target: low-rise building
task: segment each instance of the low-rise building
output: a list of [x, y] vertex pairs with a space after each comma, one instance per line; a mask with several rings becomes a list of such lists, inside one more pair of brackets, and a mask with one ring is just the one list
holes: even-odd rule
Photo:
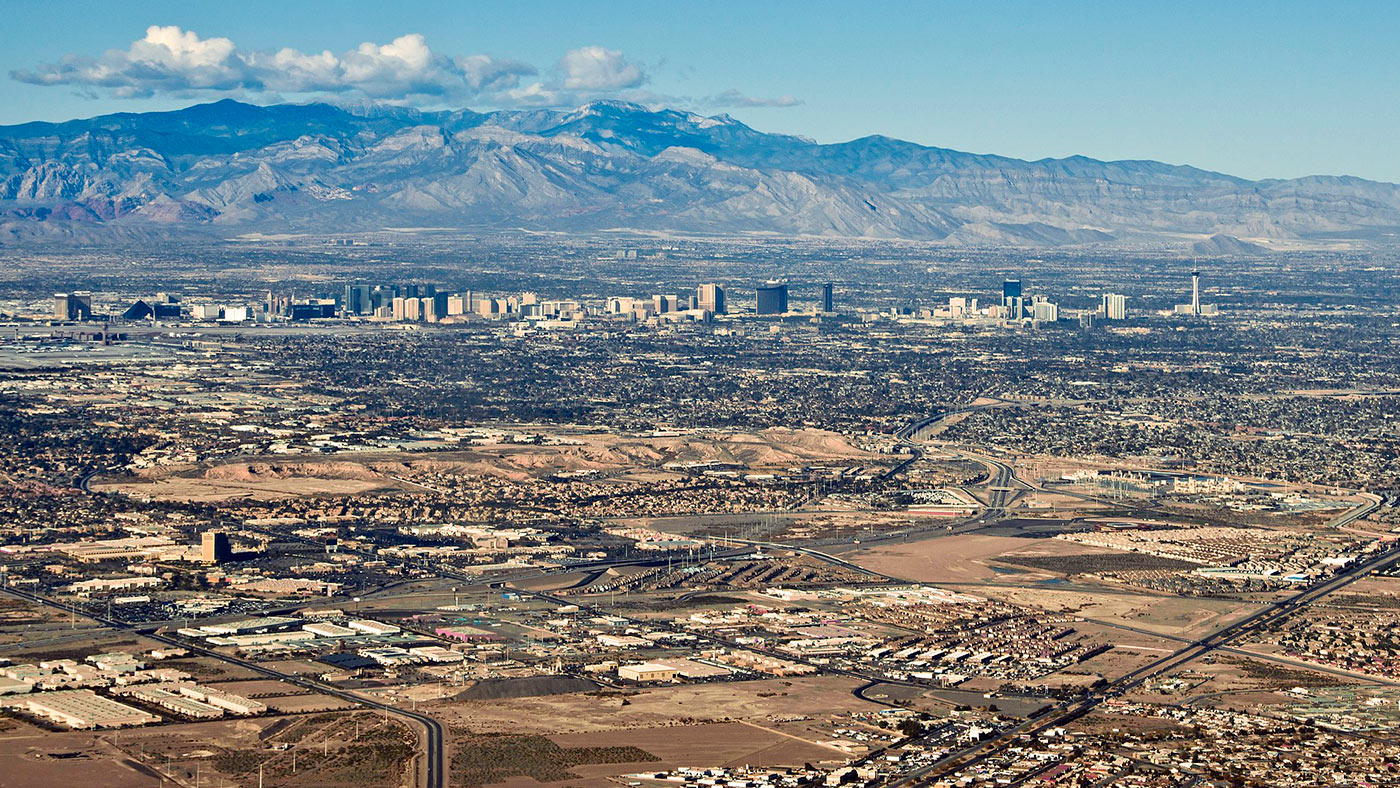
[[155, 705], [190, 719], [218, 719], [224, 715], [223, 710], [212, 705], [180, 694], [175, 688], [158, 686], [142, 686], [123, 691], [124, 694], [148, 704]]
[[13, 706], [29, 713], [75, 729], [114, 728], [145, 725], [161, 721], [158, 716], [98, 695], [90, 690], [61, 690], [25, 696], [12, 702]]
[[372, 635], [398, 634], [402, 629], [398, 626], [372, 620], [362, 619], [360, 620], [351, 620], [346, 623], [346, 626], [354, 630]]
[[677, 668], [661, 663], [639, 663], [619, 666], [617, 671], [619, 678], [632, 681], [643, 682], [675, 681], [679, 674]]

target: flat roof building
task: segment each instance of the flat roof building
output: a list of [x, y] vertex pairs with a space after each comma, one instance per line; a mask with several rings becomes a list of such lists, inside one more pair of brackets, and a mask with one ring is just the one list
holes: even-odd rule
[[330, 638], [338, 638], [355, 636], [361, 633], [358, 630], [328, 622], [317, 622], [304, 625], [302, 629], [307, 632], [315, 635], [319, 637]]
[[140, 701], [154, 705], [190, 719], [217, 719], [224, 716], [224, 711], [214, 706], [178, 693], [174, 688], [145, 686], [126, 690], [125, 694]]
[[267, 710], [267, 706], [259, 701], [206, 686], [184, 684], [179, 686], [177, 691], [184, 696], [235, 715], [250, 715], [262, 713]]
[[12, 706], [68, 727], [76, 729], [114, 728], [145, 725], [161, 721], [158, 716], [98, 695], [90, 690], [60, 690], [27, 696], [12, 702]]
[[619, 678], [638, 682], [671, 681], [675, 680], [679, 674], [677, 668], [662, 663], [640, 663], [636, 664], [619, 666], [617, 671]]
[[400, 632], [401, 628], [395, 625], [385, 623], [371, 620], [351, 620], [346, 622], [346, 626], [353, 630], [364, 633], [374, 635], [381, 635], [396, 634]]

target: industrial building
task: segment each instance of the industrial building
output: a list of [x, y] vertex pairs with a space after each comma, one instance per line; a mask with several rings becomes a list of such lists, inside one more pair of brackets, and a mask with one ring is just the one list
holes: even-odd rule
[[10, 703], [12, 707], [74, 729], [115, 728], [145, 725], [161, 721], [158, 716], [98, 695], [90, 690], [61, 690], [25, 696]]
[[632, 681], [644, 682], [675, 681], [680, 673], [676, 668], [669, 665], [658, 663], [639, 663], [637, 664], [619, 666], [617, 670], [619, 678]]
[[241, 635], [290, 629], [301, 624], [301, 619], [292, 617], [277, 616], [247, 619], [219, 624], [206, 625], [198, 628], [201, 635]]
[[31, 682], [25, 681], [4, 676], [0, 676], [0, 695], [21, 694], [29, 692], [33, 686]]
[[319, 637], [334, 638], [352, 637], [361, 633], [358, 630], [328, 622], [318, 622], [304, 625], [303, 630]]
[[178, 686], [177, 691], [185, 697], [193, 699], [231, 714], [247, 716], [264, 712], [268, 709], [265, 704], [242, 696], [212, 688], [198, 685], [184, 684]]
[[346, 626], [351, 629], [360, 632], [372, 635], [386, 635], [399, 633], [402, 629], [398, 626], [371, 620], [364, 619], [360, 620], [351, 620], [346, 622]]
[[169, 688], [156, 686], [144, 686], [126, 690], [123, 694], [141, 701], [167, 710], [186, 718], [201, 720], [220, 718], [224, 716], [223, 710], [209, 704], [187, 697]]

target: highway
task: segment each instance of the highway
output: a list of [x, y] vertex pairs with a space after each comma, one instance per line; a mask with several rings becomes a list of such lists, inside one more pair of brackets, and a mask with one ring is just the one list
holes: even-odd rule
[[[939, 761], [903, 776], [890, 785], [917, 785], [929, 778], [974, 764], [1002, 750], [1018, 736], [1066, 724], [1107, 701], [1124, 695], [1148, 680], [1216, 650], [1236, 651], [1229, 645], [1400, 557], [1393, 548], [1291, 597], [1268, 604], [1198, 640], [1174, 638], [1145, 630], [1141, 633], [1178, 641], [1182, 647], [1113, 681], [1088, 696], [1060, 704], [993, 737], [953, 753]], [[57, 609], [77, 613], [111, 628], [131, 631], [160, 642], [179, 646], [261, 675], [398, 716], [420, 726], [425, 744], [419, 783], [426, 788], [446, 788], [447, 764], [442, 725], [430, 716], [357, 695], [311, 679], [274, 670], [255, 663], [160, 634], [158, 624], [134, 625], [85, 612], [56, 601], [10, 587], [2, 591]], [[955, 450], [950, 453], [984, 464], [989, 470], [986, 505], [978, 516], [951, 527], [947, 524], [872, 537], [867, 542], [889, 541], [923, 530], [953, 533], [975, 530], [1006, 518], [1018, 495], [1036, 487], [1018, 478], [1012, 465], [972, 451]], [[441, 566], [432, 567], [437, 575], [473, 585], [510, 586], [520, 594], [557, 604], [581, 604], [575, 599], [565, 600], [547, 593], [523, 590], [510, 584], [546, 575], [638, 564], [653, 564], [665, 558], [645, 557], [599, 561], [542, 571], [529, 571], [487, 579]], [[1015, 403], [995, 402], [949, 410], [913, 422], [894, 435], [908, 455], [881, 475], [884, 480], [894, 479], [925, 456], [918, 436], [938, 423], [953, 416]], [[812, 542], [804, 546], [755, 540], [730, 539], [741, 545], [796, 552], [836, 566], [890, 582], [905, 582], [818, 549], [827, 542]], [[1340, 529], [1376, 511], [1383, 504], [1377, 497], [1350, 510], [1329, 524]], [[864, 681], [925, 687], [921, 684], [822, 665], [812, 665], [823, 672], [841, 674]], [[802, 663], [806, 660], [786, 654], [775, 654], [722, 638], [701, 636], [716, 644]], [[715, 558], [728, 558], [746, 553], [743, 549], [717, 552]], [[403, 479], [395, 480], [443, 494], [447, 492]], [[297, 539], [282, 533], [267, 532], [280, 539]], [[91, 474], [79, 482], [85, 490], [92, 478]], [[649, 625], [667, 629], [667, 625], [650, 620]], [[580, 606], [602, 611], [602, 607], [584, 604]], [[830, 544], [850, 544], [845, 540], [832, 540]]]
[[[1270, 658], [1233, 648], [1229, 645], [1281, 620], [1321, 598], [1400, 558], [1399, 544], [1390, 541], [1383, 550], [1324, 581], [1308, 587], [1287, 598], [1267, 604], [1197, 640], [1170, 637], [1146, 630], [1134, 631], [1183, 643], [1181, 648], [1113, 680], [1084, 698], [1060, 703], [1045, 714], [1027, 720], [992, 737], [952, 753], [940, 760], [888, 783], [889, 788], [922, 785], [938, 777], [975, 764], [1006, 748], [1014, 739], [1064, 725], [1088, 713], [1105, 702], [1125, 695], [1152, 678], [1219, 650], [1265, 659]], [[1037, 489], [1017, 477], [1010, 464], [973, 452], [960, 450], [959, 455], [983, 463], [993, 470], [987, 483], [988, 495], [987, 506], [979, 517], [959, 530], [974, 530], [984, 524], [1004, 519], [1020, 490]], [[886, 475], [892, 477], [923, 455], [914, 441], [919, 432], [956, 413], [998, 406], [988, 405], [945, 412], [916, 421], [895, 434], [915, 454]], [[793, 550], [838, 566], [886, 577], [849, 561], [815, 549], [764, 542], [748, 542], [768, 548]], [[1375, 512], [1384, 502], [1377, 496], [1367, 496], [1366, 501], [1333, 520], [1328, 526], [1340, 529]], [[1319, 666], [1320, 672], [1336, 674], [1342, 673]], [[1086, 500], [1100, 500], [1088, 495], [1075, 495]]]
[[[1299, 668], [1353, 680], [1379, 685], [1400, 686], [1400, 680], [1395, 680], [1380, 676], [1330, 666], [1289, 657], [1252, 651], [1233, 647], [1219, 647], [1219, 651], [1237, 655], [1260, 661], [1269, 662], [1289, 667]], [[1117, 622], [1085, 618], [1085, 622], [1179, 643], [1195, 643], [1191, 638], [1157, 632]]]
[[1180, 649], [1111, 681], [1104, 687], [1081, 699], [1059, 704], [1049, 713], [1036, 717], [907, 775], [891, 785], [921, 785], [925, 781], [974, 764], [1004, 749], [1018, 736], [1035, 734], [1054, 727], [1060, 727], [1090, 712], [1103, 703], [1117, 698], [1137, 688], [1150, 679], [1226, 647], [1231, 643], [1283, 619], [1320, 598], [1336, 591], [1376, 570], [1395, 562], [1400, 553], [1393, 545], [1321, 583], [1309, 587], [1288, 598], [1272, 603], [1200, 639], [1188, 642]]
[[1345, 528], [1355, 521], [1365, 518], [1380, 508], [1384, 502], [1379, 496], [1367, 495], [1364, 502], [1329, 522], [1327, 527], [1338, 529]]
[[1009, 403], [999, 401], [981, 405], [961, 407], [941, 412], [918, 420], [896, 431], [895, 438], [909, 453], [909, 457], [887, 470], [880, 478], [888, 480], [896, 477], [914, 463], [923, 457], [923, 451], [918, 441], [919, 434], [946, 419], [959, 414], [968, 413], [1004, 406]]

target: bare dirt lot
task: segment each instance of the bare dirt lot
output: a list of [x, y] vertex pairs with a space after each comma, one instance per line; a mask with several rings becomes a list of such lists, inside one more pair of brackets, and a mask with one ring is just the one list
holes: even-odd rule
[[765, 721], [770, 716], [819, 716], [838, 712], [876, 709], [880, 706], [855, 698], [851, 693], [861, 682], [843, 677], [806, 677], [745, 682], [740, 687], [728, 683], [687, 685], [643, 690], [623, 697], [592, 694], [574, 694], [519, 698], [508, 704], [489, 701], [458, 701], [432, 706], [444, 721], [481, 733], [500, 732], [554, 735], [738, 720]]
[[84, 786], [88, 788], [145, 788], [159, 783], [159, 776], [153, 777], [146, 767], [129, 759], [124, 752], [112, 746], [104, 735], [88, 733], [51, 733], [20, 723], [17, 729], [0, 733], [0, 788], [65, 788], [69, 786]]
[[[519, 698], [508, 704], [486, 701], [452, 701], [424, 706], [455, 730], [465, 746], [502, 748], [503, 754], [532, 748], [551, 758], [552, 767], [534, 769], [542, 779], [581, 788], [604, 788], [615, 775], [686, 765], [733, 764], [800, 765], [805, 762], [844, 761], [849, 755], [830, 740], [829, 720], [844, 718], [845, 713], [881, 708], [851, 694], [860, 682], [840, 677], [809, 677], [797, 679], [655, 688], [632, 693], [585, 693]], [[491, 776], [490, 765], [454, 757], [468, 774], [454, 774], [453, 783], [525, 787], [540, 784], [530, 776]], [[545, 737], [554, 744], [546, 746], [534, 737]], [[565, 750], [544, 752], [554, 745]]]
[[[379, 489], [389, 489], [397, 486], [383, 481], [324, 478], [313, 475], [300, 475], [283, 476], [249, 473], [245, 479], [214, 476], [173, 476], [149, 482], [118, 482], [93, 484], [91, 488], [98, 492], [116, 492], [156, 500], [173, 500], [199, 502], [212, 502], [244, 498], [253, 499], [292, 498], [311, 495], [351, 495]], [[315, 474], [315, 469], [309, 469], [307, 474]]]
[[754, 432], [711, 432], [655, 436], [617, 435], [609, 433], [546, 433], [538, 444], [497, 443], [435, 453], [371, 452], [328, 457], [299, 455], [260, 458], [206, 467], [143, 469], [129, 477], [98, 480], [92, 488], [154, 499], [211, 501], [245, 498], [267, 499], [322, 494], [351, 494], [386, 488], [414, 489], [395, 478], [426, 472], [523, 480], [566, 472], [631, 473], [657, 473], [666, 463], [722, 463], [759, 471], [813, 464], [878, 464], [878, 457], [853, 446], [841, 435], [821, 430], [772, 428]]
[[[1098, 587], [1088, 584], [1072, 584], [1051, 587], [974, 586], [961, 590], [1018, 604], [1054, 611], [1074, 612], [1087, 619], [1098, 620], [1169, 635], [1183, 636], [1199, 634], [1224, 625], [1233, 619], [1255, 609], [1254, 605], [1237, 601], [1174, 597], [1136, 592], [1125, 587]], [[1124, 632], [1111, 638], [1112, 643], [1125, 639], [1132, 641], [1133, 632]]]
[[[847, 552], [842, 556], [868, 568], [897, 577], [923, 582], [965, 582], [994, 579], [999, 572], [993, 568], [992, 561], [1002, 556], [1046, 557], [1076, 554], [1112, 554], [1116, 551], [1093, 549], [1060, 540], [961, 534], [905, 543], [891, 544]], [[1026, 568], [1023, 574], [1033, 577], [1050, 577], [1055, 573]]]

